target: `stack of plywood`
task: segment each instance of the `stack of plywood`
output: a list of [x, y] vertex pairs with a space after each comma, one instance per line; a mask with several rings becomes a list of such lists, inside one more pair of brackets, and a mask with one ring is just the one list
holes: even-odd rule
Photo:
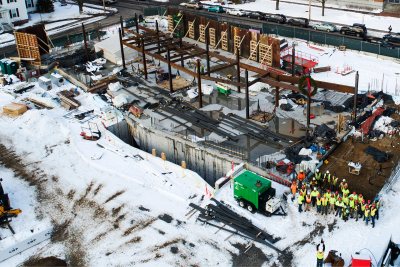
[[27, 110], [27, 106], [24, 104], [15, 103], [11, 103], [4, 106], [3, 107], [3, 113], [9, 115], [17, 116], [22, 114], [26, 112]]

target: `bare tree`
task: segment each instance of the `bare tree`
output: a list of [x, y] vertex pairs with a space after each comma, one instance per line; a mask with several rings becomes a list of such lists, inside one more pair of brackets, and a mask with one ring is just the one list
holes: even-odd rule
[[321, 2], [322, 6], [322, 16], [326, 15], [325, 14], [325, 6], [326, 0], [319, 0], [317, 1]]
[[79, 12], [82, 13], [83, 13], [83, 5], [85, 2], [85, 0], [74, 0], [77, 4], [79, 8]]

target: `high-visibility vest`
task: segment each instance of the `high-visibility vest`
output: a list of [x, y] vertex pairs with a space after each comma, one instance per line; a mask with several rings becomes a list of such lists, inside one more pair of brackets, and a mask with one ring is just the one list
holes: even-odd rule
[[317, 197], [318, 195], [318, 191], [314, 190], [313, 190], [310, 195], [312, 196], [310, 197]]
[[304, 200], [304, 197], [300, 194], [298, 198], [298, 204], [302, 204]]
[[333, 185], [336, 186], [338, 181], [338, 177], [333, 177], [332, 182]]
[[334, 197], [331, 197], [329, 201], [329, 202], [331, 205], [335, 204], [335, 200], [336, 201]]
[[291, 191], [293, 195], [296, 194], [297, 189], [297, 185], [295, 183], [291, 185]]
[[369, 217], [370, 213], [370, 210], [369, 209], [365, 209], [365, 217]]
[[350, 200], [349, 203], [350, 208], [354, 208], [355, 204], [355, 201], [354, 200]]
[[316, 259], [322, 260], [324, 257], [324, 252], [317, 251], [316, 257], [318, 258]]
[[314, 173], [316, 180], [320, 180], [321, 176], [321, 172], [315, 172], [315, 175]]
[[323, 197], [322, 199], [321, 197], [322, 206], [327, 206], [329, 200], [327, 198]]
[[342, 207], [342, 205], [343, 203], [338, 201], [338, 199], [335, 204], [336, 206], [341, 207]]
[[343, 199], [342, 200], [345, 205], [348, 205], [349, 203], [349, 198], [347, 197], [343, 197]]
[[324, 195], [325, 198], [330, 199], [330, 193], [328, 192], [327, 191]]
[[353, 199], [355, 202], [358, 198], [358, 196], [353, 194], [350, 194], [349, 197], [350, 199], [350, 197], [353, 198]]
[[316, 202], [319, 207], [321, 204], [321, 198], [317, 198], [317, 201]]
[[306, 197], [306, 203], [311, 203], [311, 197], [307, 196]]
[[297, 178], [298, 178], [299, 181], [303, 181], [305, 178], [305, 174], [303, 173], [299, 173]]
[[358, 197], [358, 202], [361, 203], [362, 203], [364, 199], [363, 200], [363, 196], [359, 197], [361, 196]]
[[348, 190], [350, 189], [343, 189], [342, 192], [344, 196], [345, 194], [348, 195], [350, 191]]
[[362, 204], [361, 207], [361, 211], [363, 211], [364, 213], [366, 206], [366, 204]]
[[329, 172], [329, 174], [325, 173], [324, 176], [324, 180], [326, 180], [329, 184], [330, 182], [330, 177], [331, 177]]
[[300, 196], [301, 194], [304, 198], [306, 194], [306, 189], [301, 189], [300, 192]]
[[371, 217], [375, 216], [377, 209], [376, 208], [372, 208], [370, 212], [371, 216]]

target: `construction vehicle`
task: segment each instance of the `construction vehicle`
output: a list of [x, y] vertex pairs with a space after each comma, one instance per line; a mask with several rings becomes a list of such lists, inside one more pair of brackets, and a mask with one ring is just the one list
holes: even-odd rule
[[4, 191], [1, 182], [3, 181], [0, 177], [0, 225], [7, 225], [10, 230], [13, 234], [15, 234], [14, 230], [12, 228], [9, 223], [11, 222], [11, 218], [16, 217], [22, 212], [20, 209], [12, 209], [10, 205], [10, 201], [8, 195], [9, 194], [4, 193]]
[[[245, 170], [240, 173], [234, 179], [234, 197], [238, 202], [239, 206], [246, 208], [251, 212], [255, 212], [257, 210], [262, 213], [264, 213], [268, 216], [275, 215], [285, 215], [285, 213], [281, 207], [281, 203], [279, 199], [275, 198], [276, 190], [272, 186], [272, 182], [265, 178], [247, 170]], [[282, 213], [277, 213], [282, 209]]]
[[229, 85], [223, 83], [217, 82], [216, 81], [215, 86], [216, 88], [219, 93], [226, 95], [230, 95], [231, 93], [231, 89]]

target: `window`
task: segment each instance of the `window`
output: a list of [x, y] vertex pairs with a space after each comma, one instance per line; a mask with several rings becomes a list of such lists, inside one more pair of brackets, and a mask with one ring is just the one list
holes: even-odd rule
[[20, 17], [19, 16], [19, 12], [18, 8], [14, 9], [9, 10], [10, 18]]
[[16, 4], [17, 0], [7, 0], [7, 3], [10, 3], [15, 2]]
[[34, 7], [34, 5], [33, 0], [25, 0], [26, 6], [28, 8]]

